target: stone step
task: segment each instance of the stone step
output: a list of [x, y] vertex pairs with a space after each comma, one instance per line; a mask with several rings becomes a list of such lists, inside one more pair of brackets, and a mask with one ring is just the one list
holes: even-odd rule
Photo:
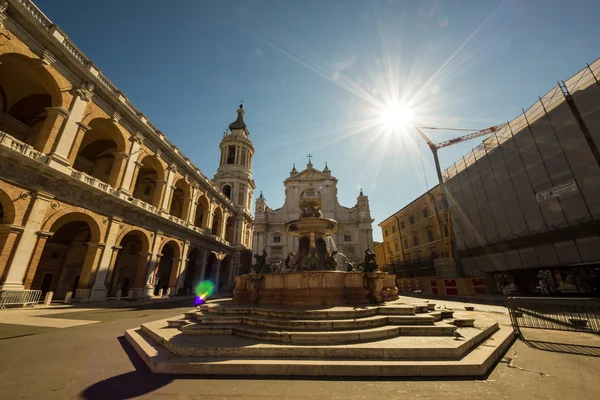
[[260, 376], [357, 376], [390, 377], [394, 376], [413, 377], [484, 376], [498, 360], [513, 341], [513, 332], [511, 327], [501, 327], [479, 345], [458, 360], [387, 360], [325, 359], [319, 356], [312, 359], [288, 359], [225, 357], [177, 357], [153, 340], [139, 329], [126, 330], [125, 337], [152, 372], [168, 374]]
[[481, 330], [461, 330], [467, 339], [458, 341], [448, 337], [441, 341], [436, 337], [420, 338], [415, 342], [410, 340], [410, 336], [396, 337], [392, 343], [387, 337], [384, 342], [371, 342], [354, 344], [332, 345], [306, 344], [298, 345], [292, 344], [262, 343], [257, 346], [239, 342], [248, 339], [231, 337], [236, 340], [228, 340], [220, 336], [211, 337], [191, 335], [182, 336], [180, 332], [172, 336], [173, 330], [164, 329], [164, 324], [149, 323], [142, 325], [141, 331], [155, 342], [160, 343], [173, 354], [179, 357], [237, 357], [246, 358], [251, 357], [274, 358], [322, 358], [335, 359], [344, 358], [367, 359], [412, 359], [416, 360], [439, 359], [458, 359], [463, 356], [475, 346], [487, 338], [499, 329], [497, 323]]
[[377, 316], [353, 319], [331, 320], [294, 320], [249, 316], [230, 315], [214, 316], [201, 314], [196, 316], [196, 321], [200, 324], [204, 325], [217, 324], [241, 324], [249, 326], [256, 326], [269, 328], [299, 331], [306, 330], [322, 330], [326, 331], [363, 329], [391, 325], [433, 325], [434, 321], [434, 317], [429, 315], [409, 316], [400, 315], [384, 316]]
[[380, 327], [347, 331], [280, 331], [257, 327], [251, 327], [240, 324], [225, 324], [215, 325], [194, 324], [182, 328], [183, 334], [218, 335], [225, 335], [230, 334], [262, 341], [279, 343], [302, 344], [340, 344], [373, 341], [405, 335], [410, 336], [451, 336], [457, 327], [453, 325], [430, 325], [384, 326]]
[[[379, 315], [415, 315], [415, 306], [409, 305], [379, 306], [355, 308], [321, 309], [282, 309], [235, 307], [223, 307], [216, 305], [202, 305], [199, 310], [205, 315], [209, 314], [228, 315], [253, 315], [269, 317], [293, 319], [297, 320], [306, 319], [310, 320], [325, 319], [352, 319], [368, 317]], [[425, 312], [427, 311], [425, 306]]]

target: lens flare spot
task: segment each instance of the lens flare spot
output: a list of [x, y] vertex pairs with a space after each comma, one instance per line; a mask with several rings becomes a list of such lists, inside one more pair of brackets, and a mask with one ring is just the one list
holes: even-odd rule
[[210, 295], [214, 292], [215, 286], [213, 282], [209, 281], [202, 281], [196, 286], [195, 290], [196, 296], [195, 301], [195, 305], [199, 305], [204, 303]]

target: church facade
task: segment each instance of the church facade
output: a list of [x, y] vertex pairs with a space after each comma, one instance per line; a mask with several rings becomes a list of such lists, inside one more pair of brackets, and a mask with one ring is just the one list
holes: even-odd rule
[[217, 288], [232, 287], [234, 276], [250, 262], [252, 220], [251, 209], [254, 186], [251, 169], [254, 150], [243, 119], [243, 106], [220, 143], [221, 162], [212, 181], [153, 125], [77, 46], [29, 0], [0, 0], [0, 291], [42, 290], [54, 292], [54, 298], [64, 298], [70, 291], [75, 299], [86, 301], [102, 300], [116, 296], [142, 298], [190, 293], [200, 280], [212, 280]]
[[286, 234], [284, 223], [300, 218], [301, 212], [299, 205], [300, 200], [307, 198], [321, 198], [323, 218], [335, 219], [338, 223], [338, 231], [332, 238], [336, 251], [344, 254], [352, 261], [361, 261], [367, 248], [373, 249], [372, 224], [368, 197], [363, 195], [362, 190], [357, 198], [357, 203], [352, 207], [346, 207], [339, 204], [337, 194], [337, 178], [333, 176], [326, 163], [324, 170], [315, 169], [310, 160], [305, 170], [298, 172], [294, 166], [289, 177], [284, 182], [286, 196], [282, 207], [275, 209], [268, 206], [267, 201], [261, 194], [256, 200], [255, 209], [253, 248], [253, 254], [262, 254], [264, 250], [267, 255], [267, 262], [274, 263], [285, 259], [291, 251], [297, 252], [298, 246], [298, 238]]

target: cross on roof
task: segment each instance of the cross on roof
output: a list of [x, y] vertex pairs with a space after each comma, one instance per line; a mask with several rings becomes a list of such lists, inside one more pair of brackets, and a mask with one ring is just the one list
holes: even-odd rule
[[309, 163], [311, 163], [311, 158], [313, 157], [309, 152], [309, 155], [307, 156], [309, 159]]

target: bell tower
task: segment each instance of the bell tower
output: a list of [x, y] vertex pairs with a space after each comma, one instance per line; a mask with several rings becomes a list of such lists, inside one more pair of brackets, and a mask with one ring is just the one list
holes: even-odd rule
[[213, 179], [214, 184], [234, 203], [237, 209], [234, 224], [234, 232], [232, 246], [237, 249], [252, 249], [252, 217], [251, 213], [253, 194], [255, 187], [251, 169], [254, 152], [254, 148], [249, 138], [249, 131], [244, 121], [244, 107], [241, 103], [237, 111], [237, 119], [229, 125], [230, 129], [226, 130], [220, 143], [220, 150], [221, 154], [219, 167]]

